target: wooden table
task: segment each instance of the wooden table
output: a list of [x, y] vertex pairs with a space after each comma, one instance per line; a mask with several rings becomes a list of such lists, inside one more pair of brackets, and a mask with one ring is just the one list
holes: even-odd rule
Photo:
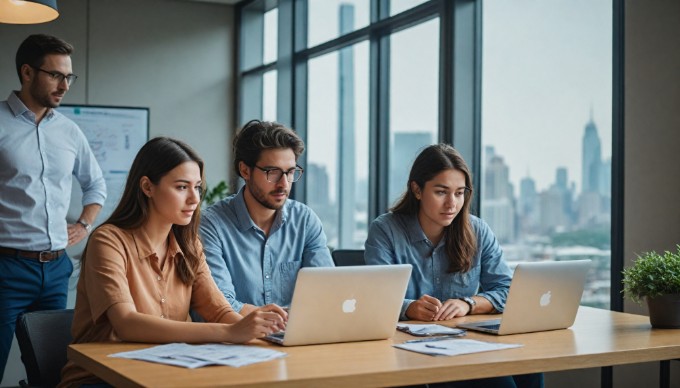
[[[467, 338], [495, 342], [524, 344], [520, 348], [450, 357], [434, 357], [397, 349], [391, 345], [414, 338], [398, 331], [390, 340], [275, 348], [289, 354], [285, 358], [238, 368], [219, 366], [206, 367], [193, 370], [140, 361], [106, 357], [111, 353], [134, 350], [152, 346], [146, 344], [112, 343], [75, 344], [69, 347], [68, 355], [71, 360], [116, 387], [133, 386], [161, 387], [240, 386], [271, 386], [294, 387], [309, 386], [340, 387], [395, 386], [509, 375], [618, 365], [680, 358], [680, 330], [651, 329], [648, 317], [585, 307], [581, 307], [574, 325], [571, 329], [517, 335], [499, 336], [468, 332]], [[489, 316], [472, 316], [445, 322], [448, 326], [464, 320], [470, 321], [484, 319]], [[258, 345], [272, 346], [260, 341], [255, 341]]]

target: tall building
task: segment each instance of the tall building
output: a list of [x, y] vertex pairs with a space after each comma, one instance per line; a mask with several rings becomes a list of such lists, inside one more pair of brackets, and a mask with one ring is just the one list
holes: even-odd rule
[[393, 204], [395, 200], [401, 196], [405, 190], [411, 167], [417, 155], [423, 148], [431, 144], [433, 140], [431, 134], [426, 132], [397, 132], [393, 134], [392, 150], [390, 154], [395, 159], [390, 162], [389, 181], [389, 207]]
[[334, 247], [338, 247], [338, 214], [333, 203], [331, 201], [329, 188], [330, 184], [329, 175], [326, 166], [314, 163], [308, 163], [305, 169], [306, 178], [308, 182], [313, 182], [313, 184], [308, 184], [307, 189], [307, 197], [306, 202], [314, 211], [322, 221], [323, 227], [328, 239], [328, 245]]
[[[338, 155], [343, 155], [338, 164], [338, 190], [339, 236], [339, 248], [346, 248], [354, 247], [354, 231], [356, 227], [355, 215], [357, 211], [356, 206], [355, 173], [355, 123], [354, 102], [355, 98], [354, 87], [354, 63], [353, 48], [349, 46], [339, 50], [338, 109], [339, 114], [338, 133]], [[350, 4], [341, 4], [339, 11], [339, 36], [354, 30], [354, 6]]]
[[520, 192], [518, 208], [519, 228], [520, 234], [535, 233], [539, 222], [539, 200], [535, 182], [529, 175], [520, 181]]
[[509, 169], [501, 156], [490, 156], [490, 160], [484, 171], [484, 188], [481, 212], [482, 216], [491, 227], [498, 240], [502, 243], [514, 242], [516, 234], [515, 210], [513, 188], [509, 180]]
[[561, 206], [562, 212], [565, 219], [563, 226], [567, 227], [573, 219], [573, 194], [568, 185], [568, 171], [566, 167], [558, 167], [556, 170], [556, 179], [552, 189], [562, 197]]
[[601, 157], [601, 144], [599, 136], [597, 132], [597, 128], [593, 120], [591, 112], [590, 121], [586, 124], [582, 142], [582, 183], [581, 192], [584, 193], [592, 192], [599, 193], [600, 191], [601, 170], [602, 166]]

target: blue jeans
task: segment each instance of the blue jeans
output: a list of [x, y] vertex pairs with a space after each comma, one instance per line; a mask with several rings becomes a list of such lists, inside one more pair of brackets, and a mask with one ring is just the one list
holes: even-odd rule
[[22, 313], [43, 310], [62, 309], [66, 307], [68, 288], [68, 282], [73, 270], [73, 266], [68, 255], [64, 253], [53, 261], [42, 263], [36, 259], [32, 259], [6, 255], [0, 255], [0, 382], [3, 377], [15, 330], [17, 320]]

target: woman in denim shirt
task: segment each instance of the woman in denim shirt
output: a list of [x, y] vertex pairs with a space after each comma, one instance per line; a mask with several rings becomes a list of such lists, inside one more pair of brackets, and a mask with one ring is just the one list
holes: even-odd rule
[[[460, 154], [451, 146], [444, 144], [427, 146], [418, 156], [411, 169], [406, 191], [390, 212], [380, 216], [371, 223], [365, 247], [365, 259], [367, 264], [412, 264], [413, 270], [401, 312], [401, 320], [438, 321], [473, 314], [482, 314], [503, 312], [511, 280], [511, 271], [503, 257], [503, 253], [492, 231], [485, 222], [469, 213], [472, 185], [469, 169]], [[543, 374], [520, 376], [465, 381], [443, 384], [452, 387], [543, 387]]]

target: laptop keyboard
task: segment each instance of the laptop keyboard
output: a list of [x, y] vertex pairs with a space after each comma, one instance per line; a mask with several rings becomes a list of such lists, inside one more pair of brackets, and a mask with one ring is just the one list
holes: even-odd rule
[[267, 336], [267, 337], [281, 339], [281, 341], [284, 337], [285, 333], [285, 331], [279, 331], [281, 332], [274, 333]]
[[499, 330], [500, 326], [500, 324], [490, 324], [486, 325], [482, 325], [478, 326], [480, 327], [493, 330]]

